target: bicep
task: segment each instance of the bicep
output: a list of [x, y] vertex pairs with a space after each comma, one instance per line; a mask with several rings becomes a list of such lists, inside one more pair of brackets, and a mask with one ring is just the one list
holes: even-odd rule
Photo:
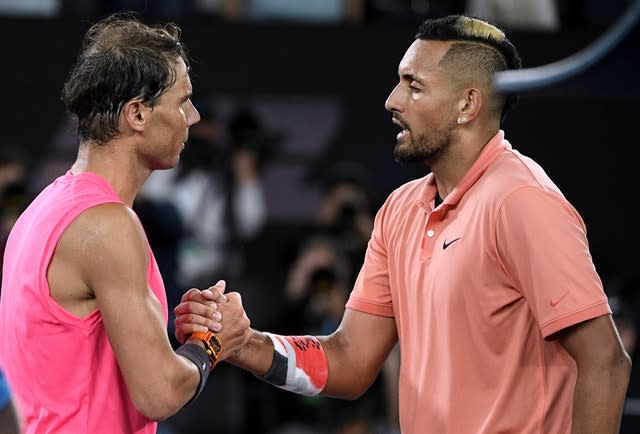
[[624, 352], [622, 344], [612, 319], [610, 315], [604, 315], [579, 323], [557, 333], [557, 337], [562, 345], [577, 363], [579, 369], [583, 369], [608, 363], [622, 352]]
[[385, 360], [397, 341], [397, 332], [394, 318], [373, 315], [347, 308], [338, 330], [328, 337], [320, 338], [325, 349], [329, 365], [329, 376], [327, 385], [323, 391], [324, 395], [347, 398], [356, 398], [366, 391], [378, 374]]
[[172, 351], [168, 338], [160, 303], [148, 286], [149, 251], [142, 228], [132, 212], [120, 205], [109, 204], [89, 210], [85, 218], [93, 222], [87, 231], [87, 239], [79, 253], [82, 264], [82, 273], [87, 285], [95, 295], [105, 328], [119, 364], [130, 390], [134, 393], [138, 386], [145, 387], [149, 372], [158, 371], [158, 360], [168, 360]]

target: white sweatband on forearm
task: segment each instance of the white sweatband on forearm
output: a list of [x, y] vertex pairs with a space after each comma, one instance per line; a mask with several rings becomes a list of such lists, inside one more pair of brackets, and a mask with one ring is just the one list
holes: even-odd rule
[[265, 375], [257, 377], [281, 389], [308, 396], [318, 395], [326, 385], [328, 377], [328, 364], [325, 352], [318, 339], [312, 336], [284, 336], [266, 333], [273, 343], [274, 349], [274, 355], [271, 367]]

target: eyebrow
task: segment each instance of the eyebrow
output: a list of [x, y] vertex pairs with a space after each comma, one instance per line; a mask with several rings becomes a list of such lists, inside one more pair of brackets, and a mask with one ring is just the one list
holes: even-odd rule
[[414, 81], [420, 84], [423, 84], [423, 80], [413, 74], [409, 73], [403, 73], [405, 74], [401, 74], [402, 79], [412, 82]]

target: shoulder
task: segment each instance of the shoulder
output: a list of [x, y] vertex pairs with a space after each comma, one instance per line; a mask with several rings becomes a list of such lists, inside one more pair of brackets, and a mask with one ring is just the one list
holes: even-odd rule
[[486, 184], [492, 188], [506, 193], [524, 187], [531, 187], [540, 191], [562, 196], [560, 189], [547, 174], [543, 167], [531, 158], [524, 155], [515, 150], [510, 150], [505, 152], [500, 156], [496, 160], [487, 170], [487, 176], [483, 177]]
[[385, 202], [385, 206], [396, 207], [403, 207], [412, 206], [417, 202], [427, 197], [427, 191], [432, 175], [428, 174], [420, 178], [409, 181], [396, 188], [390, 193]]
[[124, 231], [134, 233], [138, 233], [142, 231], [142, 227], [134, 211], [122, 203], [110, 202], [96, 205], [88, 208], [78, 215], [74, 224], [91, 232], [97, 234], [106, 234], [113, 235], [116, 233]]
[[374, 230], [379, 231], [396, 230], [398, 225], [408, 218], [422, 213], [429, 196], [430, 182], [432, 175], [427, 175], [421, 178], [409, 181], [398, 187], [389, 194], [381, 207], [377, 212], [374, 224]]
[[133, 210], [121, 203], [104, 203], [88, 208], [81, 213], [67, 228], [64, 235], [66, 242], [73, 246], [84, 259], [83, 262], [93, 262], [97, 260], [104, 260], [109, 257], [109, 253], [115, 254], [120, 251], [131, 249], [135, 250], [147, 248], [146, 237], [142, 225]]

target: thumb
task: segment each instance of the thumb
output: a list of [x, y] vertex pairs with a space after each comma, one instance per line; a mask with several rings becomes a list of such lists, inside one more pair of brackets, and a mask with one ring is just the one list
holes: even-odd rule
[[216, 284], [208, 288], [208, 289], [212, 294], [216, 295], [220, 295], [224, 297], [224, 293], [226, 289], [226, 281], [222, 280], [219, 280]]
[[221, 294], [225, 294], [224, 293], [226, 289], [226, 281], [224, 280], [219, 280], [214, 286], [219, 290]]

